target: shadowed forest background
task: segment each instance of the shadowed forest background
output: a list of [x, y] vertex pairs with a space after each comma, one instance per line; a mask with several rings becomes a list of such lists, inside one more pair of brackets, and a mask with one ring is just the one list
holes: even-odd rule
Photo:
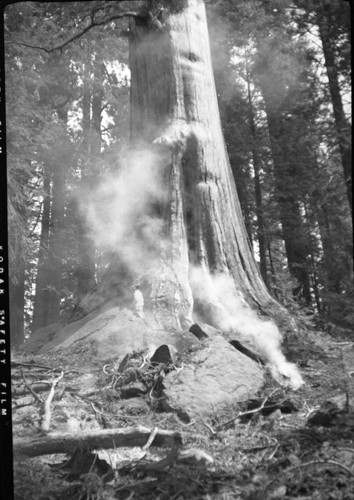
[[[293, 2], [285, 0], [236, 2], [206, 1], [213, 65], [223, 131], [250, 244], [265, 283], [273, 296], [284, 305], [331, 328], [351, 328], [353, 321], [351, 182], [350, 59], [350, 6], [345, 0]], [[77, 313], [80, 300], [101, 284], [114, 259], [115, 248], [128, 246], [123, 231], [112, 238], [112, 226], [133, 215], [125, 207], [140, 200], [141, 183], [150, 183], [149, 177], [139, 181], [139, 165], [150, 161], [148, 157], [131, 159], [130, 177], [125, 176], [130, 136], [129, 73], [129, 23], [134, 13], [120, 19], [122, 10], [137, 11], [145, 2], [34, 3], [24, 2], [7, 7], [5, 11], [7, 128], [11, 287], [11, 332], [13, 345], [21, 344], [26, 336], [44, 326], [71, 318]], [[117, 282], [106, 282], [106, 295], [119, 292], [123, 298], [140, 274], [137, 256], [128, 273], [119, 269]], [[104, 214], [96, 208], [106, 202]], [[155, 22], [159, 24], [158, 11], [155, 5]], [[140, 218], [139, 223], [143, 233], [145, 221]], [[90, 203], [94, 197], [95, 208], [90, 211]]]

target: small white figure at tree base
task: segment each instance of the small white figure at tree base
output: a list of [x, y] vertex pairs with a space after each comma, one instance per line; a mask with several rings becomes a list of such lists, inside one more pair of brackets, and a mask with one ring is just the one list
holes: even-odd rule
[[143, 319], [145, 318], [144, 309], [144, 298], [139, 285], [135, 285], [134, 298], [134, 306], [135, 312], [139, 318]]

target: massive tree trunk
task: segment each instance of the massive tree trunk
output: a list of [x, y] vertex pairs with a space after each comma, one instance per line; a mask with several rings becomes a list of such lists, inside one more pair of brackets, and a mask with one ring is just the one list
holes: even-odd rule
[[[220, 273], [232, 280], [235, 293], [251, 307], [282, 322], [288, 319], [287, 313], [268, 293], [250, 249], [233, 178], [222, 134], [212, 69], [204, 4], [202, 0], [182, 0], [175, 2], [164, 0], [165, 8], [160, 14], [158, 19], [150, 15], [145, 19], [137, 19], [131, 29], [130, 52], [131, 74], [132, 139], [134, 145], [143, 140], [145, 145], [160, 153], [160, 166], [163, 173], [168, 198], [164, 205], [164, 244], [160, 254], [160, 263], [152, 281], [151, 298], [157, 318], [166, 326], [178, 328], [183, 321], [191, 321], [193, 309], [211, 323], [218, 323], [212, 307], [198, 309], [201, 295], [195, 280], [190, 280], [191, 270], [196, 267], [200, 269], [202, 278]], [[151, 13], [157, 4], [162, 2], [151, 2]]]

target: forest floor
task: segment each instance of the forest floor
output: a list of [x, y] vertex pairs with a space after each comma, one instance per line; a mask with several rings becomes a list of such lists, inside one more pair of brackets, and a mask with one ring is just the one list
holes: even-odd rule
[[[206, 500], [329, 499], [354, 500], [354, 338], [336, 337], [310, 329], [295, 342], [286, 346], [288, 358], [298, 364], [305, 381], [304, 386], [295, 392], [280, 389], [269, 380], [253, 410], [244, 416], [247, 407], [240, 405], [217, 411], [208, 419], [183, 422], [174, 414], [160, 411], [156, 395], [157, 369], [145, 373], [145, 383], [150, 383], [151, 391], [125, 400], [117, 396], [118, 374], [83, 352], [77, 352], [36, 355], [14, 354], [12, 359], [13, 375], [13, 433], [15, 439], [43, 436], [43, 419], [47, 418], [51, 433], [69, 432], [73, 434], [92, 430], [143, 426], [147, 428], [180, 432], [183, 438], [183, 449], [192, 450], [188, 460], [177, 460], [174, 450], [152, 446], [101, 450], [97, 456], [82, 451], [69, 460], [67, 455], [57, 454], [26, 458], [14, 453], [15, 500], [114, 500], [177, 500], [202, 499]], [[53, 401], [45, 407], [53, 380], [60, 377], [62, 366], [66, 371], [52, 391]], [[267, 395], [275, 401], [274, 411], [264, 413]], [[292, 401], [287, 411], [280, 403], [284, 401]], [[29, 391], [29, 385], [38, 398]]]

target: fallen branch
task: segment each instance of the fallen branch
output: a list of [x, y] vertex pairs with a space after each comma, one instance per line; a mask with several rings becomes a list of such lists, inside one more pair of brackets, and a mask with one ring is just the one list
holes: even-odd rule
[[[237, 451], [242, 453], [255, 452], [262, 451], [271, 448], [275, 448], [279, 446], [278, 442], [274, 444], [271, 444], [262, 446], [258, 446], [247, 448], [238, 448]], [[285, 446], [284, 443], [283, 445], [279, 445], [281, 446]]]
[[299, 468], [302, 468], [307, 467], [310, 465], [318, 465], [316, 464], [326, 465], [328, 464], [335, 465], [341, 468], [346, 471], [346, 472], [352, 476], [354, 476], [354, 471], [353, 471], [349, 468], [339, 462], [332, 460], [313, 460], [307, 462], [296, 465], [285, 470], [284, 473], [292, 472], [293, 471]]
[[97, 415], [102, 416], [104, 412], [97, 409], [92, 401], [90, 402], [91, 404], [91, 406], [94, 411]]
[[[55, 368], [45, 365], [32, 363], [20, 362], [11, 361], [11, 367], [18, 368], [16, 367], [21, 367], [21, 366], [29, 368], [35, 368], [43, 370], [54, 371], [62, 371], [63, 369], [59, 367], [60, 368]], [[95, 369], [88, 371], [77, 369], [69, 369], [64, 371], [67, 373], [81, 373], [86, 374], [91, 373], [95, 371], [100, 371], [100, 369]]]
[[44, 413], [43, 420], [41, 426], [41, 427], [44, 432], [48, 432], [50, 427], [51, 413], [51, 403], [54, 396], [55, 391], [55, 387], [59, 381], [63, 378], [64, 374], [64, 371], [62, 371], [59, 377], [58, 377], [52, 381], [52, 386], [49, 394], [44, 404]]
[[[144, 446], [142, 447], [142, 451], [141, 455], [138, 460], [138, 461], [142, 460], [146, 456], [151, 445], [155, 438], [158, 431], [158, 427], [154, 427], [152, 430], [148, 440]], [[135, 462], [131, 462], [132, 465]]]
[[19, 367], [21, 366], [29, 368], [37, 368], [45, 370], [53, 371], [53, 367], [47, 366], [48, 365], [37, 364], [29, 362], [19, 362], [11, 361], [11, 366], [14, 367]]
[[[24, 396], [13, 398], [12, 402], [14, 411], [18, 409], [18, 408], [22, 408], [26, 406], [32, 406], [35, 402], [36, 401], [32, 395], [26, 395], [28, 396]], [[41, 405], [43, 405], [43, 404], [41, 401]]]
[[44, 404], [44, 401], [41, 396], [37, 395], [36, 393], [27, 382], [23, 373], [23, 371], [21, 368], [20, 372], [25, 385], [28, 389], [32, 395], [36, 400], [42, 404]]
[[213, 435], [216, 435], [217, 433], [210, 425], [203, 421], [202, 423], [210, 430]]
[[[28, 457], [33, 457], [41, 455], [61, 453], [69, 453], [78, 447], [84, 447], [88, 450], [99, 449], [106, 449], [118, 447], [143, 447], [148, 440], [151, 434], [152, 430], [141, 426], [122, 429], [108, 429], [96, 430], [85, 433], [69, 434], [55, 434], [33, 438], [14, 438], [14, 453]], [[182, 444], [182, 437], [180, 433], [171, 431], [163, 431], [159, 430], [150, 445], [159, 447], [172, 446], [178, 444]]]
[[205, 467], [214, 463], [214, 459], [208, 454], [200, 449], [194, 448], [178, 449], [174, 447], [166, 457], [158, 461], [142, 463], [137, 463], [133, 466], [136, 470], [148, 472], [156, 472], [165, 470], [174, 465], [181, 465], [193, 467]]
[[158, 427], [154, 427], [154, 429], [152, 430], [148, 440], [146, 443], [142, 448], [145, 451], [147, 451], [149, 447], [150, 447], [156, 436], [158, 432]]
[[229, 420], [217, 426], [215, 429], [218, 430], [223, 429], [221, 428], [226, 427], [234, 422], [239, 418], [248, 415], [260, 412], [264, 407], [267, 402], [275, 393], [279, 391], [279, 387], [273, 391], [267, 396], [263, 399], [260, 406], [254, 409], [242, 412], [239, 412], [236, 416]]
[[173, 448], [168, 455], [164, 458], [160, 460], [152, 462], [142, 463], [137, 463], [133, 466], [137, 470], [147, 472], [156, 472], [165, 470], [172, 466], [176, 461], [178, 457], [178, 450], [175, 448]]
[[[15, 398], [19, 398], [19, 397], [27, 395], [27, 392], [28, 386], [18, 385], [20, 386], [13, 386], [12, 391], [12, 397]], [[44, 382], [37, 382], [33, 384], [32, 384], [31, 388], [34, 392], [38, 393], [39, 392], [43, 392], [48, 390], [48, 384], [50, 387], [51, 383], [50, 382], [46, 382], [42, 381]], [[38, 397], [40, 396], [37, 393]]]

